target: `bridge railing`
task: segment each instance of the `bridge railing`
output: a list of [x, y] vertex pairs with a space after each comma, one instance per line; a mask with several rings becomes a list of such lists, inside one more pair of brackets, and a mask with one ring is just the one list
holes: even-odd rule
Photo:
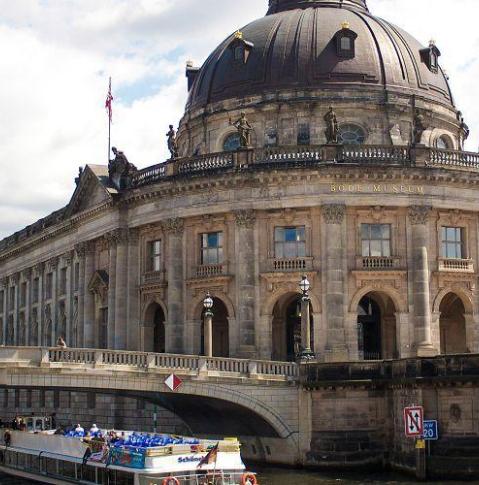
[[297, 380], [299, 376], [299, 369], [297, 364], [292, 362], [278, 362], [228, 358], [196, 356], [192, 355], [164, 354], [142, 352], [93, 349], [61, 348], [16, 347], [0, 347], [0, 364], [50, 366], [54, 367], [82, 366], [97, 368], [122, 368], [122, 370], [142, 370], [152, 372], [156, 370], [161, 373], [174, 372], [180, 374], [189, 375], [227, 377], [245, 377], [275, 380]]

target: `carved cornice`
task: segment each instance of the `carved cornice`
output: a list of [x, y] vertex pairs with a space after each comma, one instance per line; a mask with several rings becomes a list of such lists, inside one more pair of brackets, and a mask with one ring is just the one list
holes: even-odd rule
[[409, 206], [409, 220], [412, 225], [423, 225], [427, 224], [430, 213], [431, 213], [432, 207], [428, 206]]
[[322, 208], [323, 214], [326, 224], [342, 224], [345, 216], [346, 209], [346, 205], [336, 204], [332, 204], [328, 205], [324, 205]]
[[58, 267], [59, 262], [59, 258], [56, 257], [51, 259], [47, 262], [48, 269], [51, 271], [56, 271], [56, 270]]
[[162, 226], [165, 233], [170, 234], [182, 234], [184, 231], [184, 219], [180, 218], [171, 218], [164, 221], [162, 222]]
[[254, 210], [239, 210], [234, 212], [236, 224], [239, 227], [251, 228], [254, 227], [256, 220], [256, 215]]
[[28, 269], [23, 270], [21, 274], [22, 274], [22, 278], [26, 280], [30, 280], [30, 279], [32, 275], [32, 269], [30, 268], [26, 268]]

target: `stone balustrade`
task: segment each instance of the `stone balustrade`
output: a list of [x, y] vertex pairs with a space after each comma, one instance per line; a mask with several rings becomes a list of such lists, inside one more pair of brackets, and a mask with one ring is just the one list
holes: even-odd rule
[[358, 270], [359, 269], [371, 271], [382, 270], [388, 270], [395, 269], [399, 268], [400, 264], [400, 258], [388, 257], [359, 257], [357, 263]]
[[455, 168], [456, 167], [462, 167], [471, 169], [479, 169], [479, 153], [450, 150], [446, 150], [434, 148], [431, 148], [429, 154], [430, 156], [428, 164], [438, 166]]
[[256, 163], [292, 162], [318, 162], [322, 161], [322, 151], [321, 146], [281, 146], [279, 147], [268, 147], [255, 150], [255, 154], [254, 159]]
[[296, 380], [299, 373], [297, 364], [292, 362], [253, 361], [242, 359], [166, 354], [157, 354], [153, 353], [91, 349], [20, 347], [1, 347], [0, 352], [0, 367], [11, 365], [47, 366], [65, 368], [81, 365], [87, 368], [100, 368], [106, 370], [143, 370], [151, 372], [157, 371], [163, 373], [174, 372], [186, 375], [191, 375], [242, 378], [247, 377], [265, 380], [283, 381]]
[[214, 265], [201, 265], [197, 266], [196, 271], [196, 278], [206, 278], [213, 277], [226, 274], [226, 265], [222, 264], [216, 264]]
[[373, 146], [359, 145], [357, 146], [339, 146], [337, 160], [344, 163], [375, 163], [396, 164], [403, 165], [411, 161], [409, 148], [404, 146]]
[[268, 269], [274, 272], [285, 272], [306, 271], [311, 270], [312, 266], [312, 258], [292, 258], [288, 259], [273, 259], [269, 260]]
[[457, 272], [474, 273], [474, 265], [472, 260], [468, 259], [452, 259], [440, 258], [438, 266], [439, 271], [450, 272]]

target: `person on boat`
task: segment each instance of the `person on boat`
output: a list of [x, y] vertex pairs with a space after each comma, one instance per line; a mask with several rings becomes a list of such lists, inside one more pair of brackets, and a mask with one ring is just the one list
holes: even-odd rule
[[75, 433], [82, 434], [84, 434], [84, 428], [79, 424], [77, 424], [75, 428]]
[[96, 423], [95, 425], [94, 423], [90, 429], [90, 433], [92, 434], [97, 433], [101, 430], [97, 427]]
[[27, 426], [23, 418], [21, 418], [19, 422], [19, 426], [18, 427], [20, 431], [25, 431], [27, 430]]

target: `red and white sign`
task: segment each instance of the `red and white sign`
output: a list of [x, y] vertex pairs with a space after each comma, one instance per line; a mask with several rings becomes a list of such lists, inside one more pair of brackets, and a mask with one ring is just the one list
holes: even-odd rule
[[408, 437], [422, 437], [424, 430], [424, 412], [423, 407], [419, 406], [415, 406], [413, 407], [408, 407], [404, 409], [404, 413], [405, 435]]
[[178, 390], [182, 383], [182, 380], [172, 373], [165, 381], [166, 386], [171, 390], [174, 391]]

